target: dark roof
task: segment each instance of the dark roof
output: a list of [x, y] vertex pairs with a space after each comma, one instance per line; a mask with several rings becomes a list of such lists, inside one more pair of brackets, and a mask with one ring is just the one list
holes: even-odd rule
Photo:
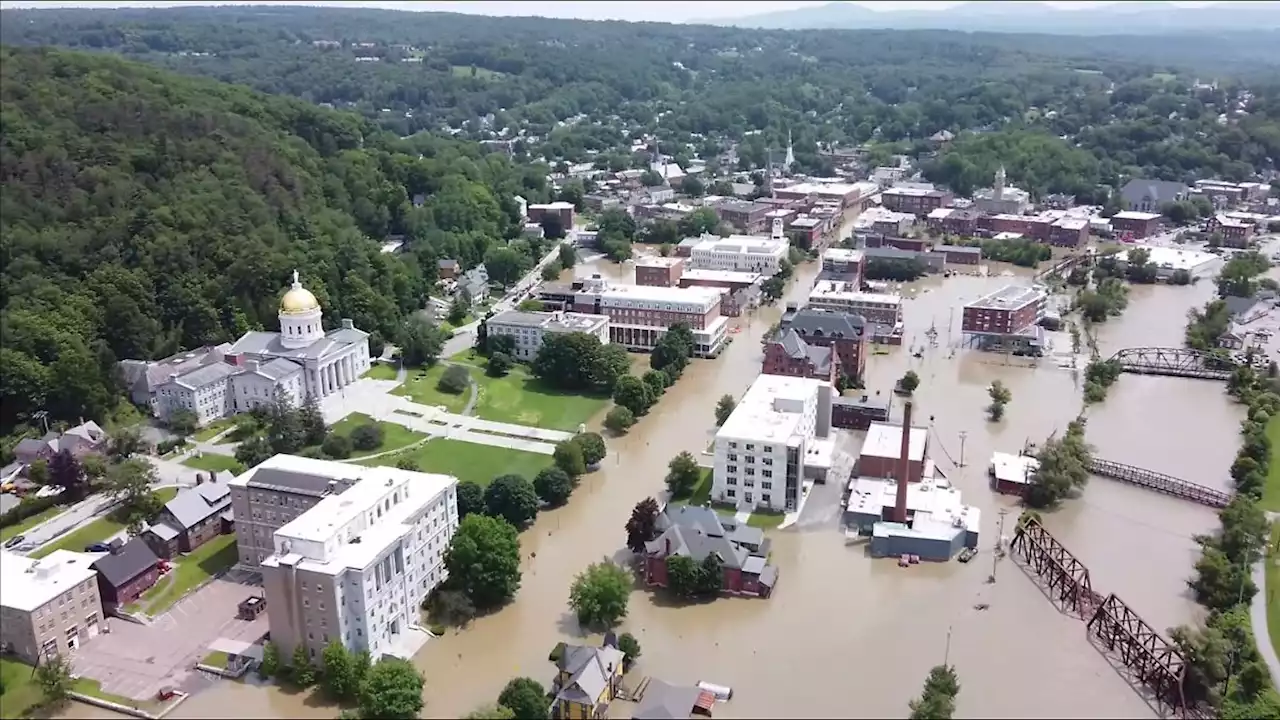
[[[328, 494], [331, 477], [312, 475], [296, 471], [274, 468], [257, 468], [246, 483], [247, 487], [273, 490], [321, 497]], [[356, 474], [359, 468], [352, 466], [351, 485], [357, 479]], [[343, 483], [339, 482], [340, 490], [345, 489]]]
[[865, 332], [866, 322], [862, 316], [857, 314], [827, 309], [806, 307], [785, 313], [781, 322], [781, 327], [784, 331], [793, 329], [801, 338], [820, 337], [829, 337], [857, 339]]
[[977, 247], [950, 245], [943, 245], [934, 246], [934, 251], [947, 253], [970, 254], [974, 254], [981, 255], [981, 248]]
[[115, 551], [96, 560], [91, 566], [113, 587], [119, 588], [156, 565], [159, 559], [140, 537], [135, 537]]
[[815, 371], [824, 373], [830, 369], [833, 353], [832, 348], [807, 344], [795, 330], [788, 328], [782, 332], [777, 342], [790, 357], [797, 360], [806, 359], [813, 367]]
[[1134, 178], [1124, 185], [1121, 191], [1121, 195], [1125, 202], [1134, 202], [1141, 201], [1144, 197], [1149, 198], [1155, 203], [1160, 204], [1176, 200], [1178, 195], [1185, 193], [1189, 190], [1188, 186], [1180, 182]]
[[864, 254], [867, 259], [897, 259], [906, 260], [919, 258], [922, 254], [921, 252], [912, 250], [905, 250], [900, 248], [889, 246], [884, 247], [868, 248], [864, 249]]
[[699, 563], [711, 553], [717, 553], [725, 566], [740, 569], [750, 556], [767, 556], [768, 546], [760, 529], [737, 523], [734, 519], [721, 515], [711, 508], [699, 506], [668, 506], [658, 518], [657, 527], [663, 532], [657, 539], [647, 544], [647, 551], [667, 556], [668, 541], [671, 555], [687, 555]]
[[703, 691], [696, 687], [677, 686], [658, 679], [652, 679], [647, 686], [641, 703], [632, 715], [635, 720], [687, 720]]

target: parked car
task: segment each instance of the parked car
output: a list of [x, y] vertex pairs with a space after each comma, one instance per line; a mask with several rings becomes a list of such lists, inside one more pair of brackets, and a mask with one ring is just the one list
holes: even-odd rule
[[110, 547], [107, 543], [98, 542], [90, 544], [85, 547], [85, 552], [110, 552]]
[[3, 546], [6, 549], [12, 548], [17, 545], [23, 542], [26, 536], [19, 534], [14, 536], [5, 542]]

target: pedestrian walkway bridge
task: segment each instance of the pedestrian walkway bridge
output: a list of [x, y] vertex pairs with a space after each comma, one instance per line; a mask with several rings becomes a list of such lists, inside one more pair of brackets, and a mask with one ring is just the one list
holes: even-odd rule
[[1231, 375], [1233, 368], [1230, 362], [1209, 353], [1183, 348], [1142, 347], [1124, 349], [1115, 353], [1110, 360], [1119, 364], [1123, 372], [1141, 374], [1216, 380], [1227, 380]]
[[1088, 468], [1092, 474], [1150, 489], [1160, 493], [1187, 500], [1215, 508], [1225, 508], [1232, 496], [1227, 492], [1189, 482], [1172, 476], [1125, 464], [1093, 457]]

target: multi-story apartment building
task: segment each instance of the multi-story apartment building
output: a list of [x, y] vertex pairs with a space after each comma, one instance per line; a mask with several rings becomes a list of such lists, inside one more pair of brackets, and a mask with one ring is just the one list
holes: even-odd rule
[[688, 269], [727, 270], [759, 273], [766, 276], [772, 276], [780, 270], [782, 261], [787, 259], [790, 246], [785, 237], [773, 238], [739, 235], [733, 235], [723, 238], [715, 236], [705, 235], [690, 250]]
[[547, 204], [531, 204], [526, 207], [527, 218], [530, 223], [541, 223], [545, 215], [555, 215], [566, 232], [574, 227], [575, 209], [574, 204], [567, 202], [554, 202]]
[[1047, 300], [1046, 292], [1040, 287], [1009, 285], [964, 306], [962, 314], [962, 332], [983, 335], [1015, 335], [1035, 325], [1043, 316]]
[[1157, 212], [1123, 211], [1111, 217], [1111, 226], [1113, 231], [1118, 234], [1127, 234], [1133, 239], [1140, 239], [1148, 237], [1157, 233], [1162, 216]]
[[[339, 495], [329, 495], [273, 533], [274, 552], [261, 563], [272, 641], [287, 658], [300, 645], [318, 661], [325, 645], [336, 639], [353, 652], [368, 651], [375, 659], [383, 655], [410, 658], [430, 636], [419, 624], [421, 604], [446, 577], [443, 555], [459, 523], [456, 495], [457, 479], [451, 476], [414, 472], [391, 467], [359, 467], [360, 480]], [[347, 470], [325, 467], [342, 463], [276, 455], [277, 466], [287, 472], [293, 467], [302, 475], [345, 477]]]
[[255, 571], [265, 558], [275, 553], [274, 532], [279, 529], [329, 496], [340, 494], [353, 485], [363, 476], [364, 467], [318, 460], [306, 460], [287, 455], [277, 455], [229, 481], [240, 566]]
[[818, 442], [830, 436], [833, 389], [830, 383], [809, 378], [766, 374], [758, 376], [738, 403], [730, 417], [717, 432], [714, 444], [714, 467], [712, 497], [720, 502], [730, 503], [746, 509], [761, 508], [778, 511], [791, 511], [797, 507], [804, 479], [812, 474], [807, 465], [814, 464]]
[[511, 336], [514, 340], [514, 358], [523, 361], [532, 361], [536, 356], [547, 334], [579, 332], [595, 336], [603, 343], [609, 343], [609, 317], [605, 316], [567, 312], [538, 312], [506, 311], [488, 319], [486, 325], [488, 337]]
[[768, 213], [773, 209], [770, 205], [735, 199], [727, 199], [716, 203], [712, 207], [721, 221], [733, 227], [739, 231], [750, 235], [762, 232], [768, 227]]
[[10, 654], [31, 665], [39, 665], [43, 660], [68, 654], [99, 633], [102, 625], [102, 608], [96, 573], [91, 566], [93, 556], [60, 549], [40, 560], [0, 550], [0, 652]]
[[842, 248], [830, 248], [823, 251], [821, 256], [820, 277], [823, 279], [850, 283], [856, 287], [860, 287], [865, 275], [866, 259], [864, 253], [858, 250]]
[[697, 356], [715, 357], [723, 347], [728, 336], [728, 320], [721, 314], [721, 289], [702, 287], [676, 288], [613, 284], [596, 275], [589, 279], [573, 283], [571, 308], [574, 312], [608, 316], [610, 342], [622, 345], [630, 350], [651, 350], [670, 326], [680, 323], [688, 324], [694, 334]]
[[677, 257], [643, 256], [635, 259], [635, 266], [636, 284], [644, 286], [671, 287], [677, 287], [685, 266], [685, 258]]
[[722, 289], [721, 312], [725, 317], [737, 317], [746, 309], [758, 306], [761, 297], [763, 276], [757, 273], [722, 270], [708, 270], [692, 269], [683, 273], [678, 282], [678, 287], [682, 288], [701, 287]]
[[954, 201], [952, 194], [944, 190], [913, 187], [895, 187], [881, 192], [881, 203], [884, 208], [892, 211], [917, 215], [926, 215], [937, 209], [949, 206]]
[[853, 313], [860, 315], [870, 322], [886, 325], [895, 326], [902, 321], [902, 297], [898, 294], [861, 292], [853, 283], [825, 280], [819, 280], [815, 284], [808, 299], [808, 306], [815, 308], [822, 308]]
[[928, 213], [926, 220], [929, 227], [936, 231], [949, 234], [971, 236], [977, 228], [981, 213], [970, 208], [939, 208]]
[[1222, 234], [1223, 246], [1236, 249], [1243, 249], [1247, 247], [1255, 229], [1255, 224], [1222, 214], [1218, 214], [1208, 219], [1205, 225], [1206, 232]]

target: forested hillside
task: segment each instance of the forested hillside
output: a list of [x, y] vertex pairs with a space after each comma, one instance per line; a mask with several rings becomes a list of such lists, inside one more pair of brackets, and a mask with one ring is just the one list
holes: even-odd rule
[[[513, 195], [546, 201], [545, 167], [516, 168], [500, 155], [482, 155], [476, 145], [424, 136], [408, 142], [376, 129], [357, 116], [329, 111], [297, 99], [269, 97], [215, 81], [185, 77], [109, 57], [69, 52], [4, 48], [0, 50], [0, 250], [6, 260], [0, 292], [0, 431], [7, 431], [41, 408], [53, 419], [102, 418], [119, 398], [116, 359], [160, 357], [183, 348], [228, 340], [251, 328], [275, 329], [276, 303], [295, 267], [325, 307], [327, 323], [348, 317], [375, 334], [375, 345], [394, 336], [406, 315], [421, 307], [439, 257], [452, 257], [474, 266], [501, 237], [515, 235], [518, 220]], [[381, 239], [388, 234], [407, 234], [415, 251], [402, 255], [381, 254]], [[427, 196], [424, 207], [412, 206], [415, 193]]]
[[[1093, 191], [1098, 182], [1114, 186], [1133, 176], [1185, 179], [1221, 175], [1238, 179], [1274, 166], [1280, 155], [1280, 83], [1274, 66], [1258, 61], [1232, 67], [1253, 77], [1248, 84], [1219, 74], [1220, 39], [1211, 37], [1081, 38], [926, 31], [771, 31], [689, 25], [615, 23], [332, 8], [191, 8], [176, 9], [4, 11], [0, 39], [12, 43], [65, 45], [120, 53], [175, 69], [352, 109], [401, 136], [427, 129], [453, 128], [473, 139], [517, 136], [516, 156], [621, 168], [641, 161], [629, 155], [630, 140], [652, 132], [681, 164], [697, 154], [707, 157], [735, 142], [742, 169], [762, 168], [767, 149], [779, 150], [792, 133], [799, 170], [822, 174], [830, 168], [818, 154], [820, 144], [877, 143], [889, 152], [928, 153], [927, 138], [941, 130], [978, 135], [1004, 130], [1004, 137], [957, 143], [958, 157], [933, 169], [932, 176], [964, 186], [986, 181], [999, 163], [1010, 165], [1010, 179], [1027, 187]], [[1018, 149], [1049, 146], [1067, 165], [1035, 168], [1031, 158], [994, 156], [995, 149]], [[1233, 36], [1234, 44], [1274, 46], [1266, 37]]]

